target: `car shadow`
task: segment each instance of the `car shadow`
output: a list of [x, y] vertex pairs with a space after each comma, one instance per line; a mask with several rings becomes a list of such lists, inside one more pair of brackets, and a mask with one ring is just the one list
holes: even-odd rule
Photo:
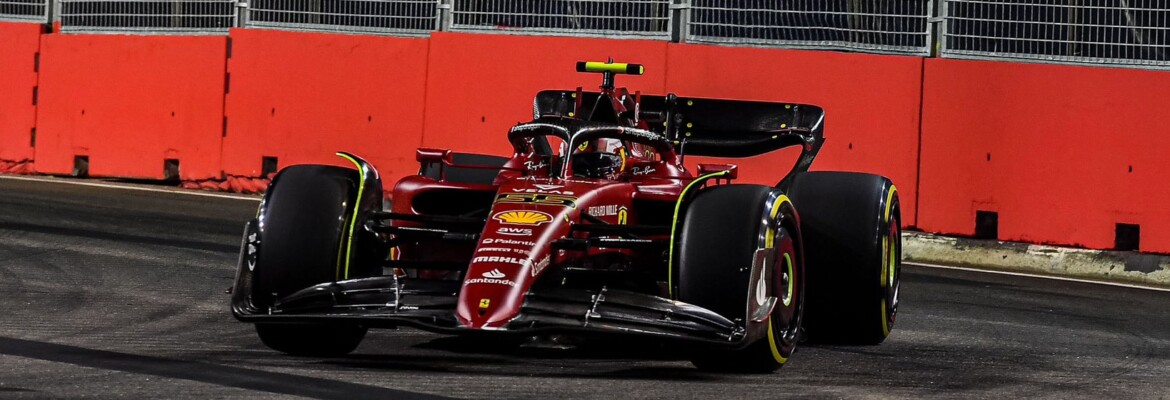
[[[0, 337], [0, 354], [69, 364], [84, 367], [186, 380], [284, 395], [321, 399], [353, 400], [358, 399], [440, 399], [444, 397], [329, 379], [257, 370], [202, 362], [188, 361], [101, 350], [37, 341]], [[11, 390], [29, 390], [12, 388]]]

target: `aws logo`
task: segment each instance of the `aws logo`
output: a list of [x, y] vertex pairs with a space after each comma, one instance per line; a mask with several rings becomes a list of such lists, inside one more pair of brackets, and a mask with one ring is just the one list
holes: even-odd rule
[[538, 226], [553, 220], [550, 214], [538, 211], [506, 211], [495, 214], [492, 218], [505, 224], [526, 225], [534, 225]]
[[522, 236], [531, 236], [533, 233], [533, 229], [529, 228], [500, 227], [496, 232], [503, 235]]

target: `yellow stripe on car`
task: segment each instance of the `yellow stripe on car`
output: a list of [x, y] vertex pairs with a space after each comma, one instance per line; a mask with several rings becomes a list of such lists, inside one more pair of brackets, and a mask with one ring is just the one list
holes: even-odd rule
[[[341, 279], [348, 279], [348, 274], [353, 244], [353, 236], [362, 197], [364, 193], [365, 185], [365, 174], [362, 165], [355, 159], [344, 153], [338, 152], [337, 155], [348, 160], [354, 164], [358, 170], [359, 174], [359, 182], [357, 195], [354, 201], [353, 207], [353, 211], [351, 219], [346, 242], [344, 274], [342, 274]], [[341, 267], [339, 262], [338, 268]]]
[[697, 184], [703, 183], [712, 178], [720, 176], [727, 175], [730, 171], [720, 171], [698, 177], [689, 183], [680, 193], [674, 211], [674, 217], [671, 227], [670, 242], [668, 258], [668, 294], [674, 299], [673, 286], [673, 265], [676, 233], [681, 205], [688, 191]]

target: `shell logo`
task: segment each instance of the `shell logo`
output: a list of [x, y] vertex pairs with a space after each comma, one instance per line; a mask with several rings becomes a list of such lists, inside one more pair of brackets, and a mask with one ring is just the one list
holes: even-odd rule
[[492, 218], [505, 224], [528, 225], [539, 225], [551, 221], [552, 217], [550, 214], [538, 211], [508, 211], [495, 214]]

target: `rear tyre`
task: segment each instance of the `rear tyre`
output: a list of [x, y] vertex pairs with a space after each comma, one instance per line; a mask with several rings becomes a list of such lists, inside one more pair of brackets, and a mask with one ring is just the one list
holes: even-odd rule
[[896, 189], [889, 179], [871, 174], [836, 172], [807, 172], [794, 176], [788, 190], [793, 202], [800, 207], [801, 226], [808, 263], [807, 286], [807, 312], [804, 323], [808, 339], [814, 342], [831, 344], [874, 345], [888, 338], [896, 319], [899, 299], [901, 255], [900, 204]]
[[[286, 168], [275, 177], [261, 206], [258, 225], [259, 239], [252, 284], [252, 305], [261, 309], [274, 305], [277, 299], [313, 285], [342, 279], [346, 272], [342, 270], [340, 259], [344, 237], [349, 227], [359, 178], [357, 171], [339, 167], [318, 165], [299, 165]], [[353, 350], [365, 335], [366, 328], [353, 324], [256, 324], [258, 337], [269, 347], [289, 354], [326, 356], [343, 355]]]
[[[803, 311], [803, 262], [795, 210], [787, 199], [769, 187], [750, 185], [728, 185], [711, 188], [699, 193], [687, 208], [679, 233], [678, 250], [678, 299], [713, 311], [729, 319], [743, 322], [759, 339], [743, 348], [732, 351], [711, 351], [699, 354], [692, 361], [699, 369], [722, 372], [768, 373], [780, 368], [795, 350]], [[749, 321], [749, 309], [763, 308], [770, 302], [775, 305], [764, 320], [756, 322]], [[763, 269], [756, 281], [752, 283], [753, 265], [758, 253], [763, 254]]]

